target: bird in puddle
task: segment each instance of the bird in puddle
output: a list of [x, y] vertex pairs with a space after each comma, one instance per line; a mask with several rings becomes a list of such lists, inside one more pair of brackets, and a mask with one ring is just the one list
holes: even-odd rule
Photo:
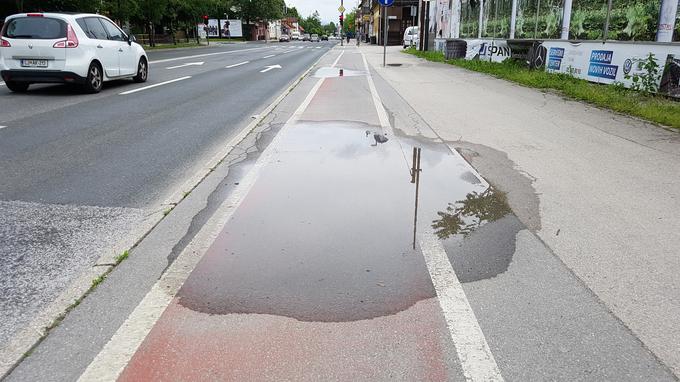
[[385, 134], [375, 133], [377, 132], [372, 132], [368, 129], [366, 132], [366, 137], [369, 137], [372, 133], [375, 143], [371, 144], [371, 146], [376, 146], [380, 143], [381, 144], [385, 143], [389, 140]]

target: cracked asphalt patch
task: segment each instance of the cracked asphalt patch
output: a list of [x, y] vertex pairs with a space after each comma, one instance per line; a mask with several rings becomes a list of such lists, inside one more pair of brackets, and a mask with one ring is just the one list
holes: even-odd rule
[[0, 348], [6, 344], [16, 332], [26, 327], [41, 310], [51, 302], [86, 268], [94, 265], [96, 261], [132, 233], [132, 229], [145, 217], [145, 211], [140, 209], [45, 204], [16, 201], [0, 201], [0, 275], [0, 315], [4, 318], [0, 322]]

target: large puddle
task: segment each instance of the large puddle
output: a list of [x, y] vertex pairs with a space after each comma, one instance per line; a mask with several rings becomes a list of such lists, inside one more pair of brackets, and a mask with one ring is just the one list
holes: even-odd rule
[[412, 248], [414, 224], [415, 186], [411, 181], [411, 149], [416, 146], [421, 148], [421, 174], [419, 192], [418, 231], [433, 230], [443, 241], [448, 254], [456, 264], [456, 271], [463, 282], [496, 276], [506, 270], [514, 251], [514, 237], [518, 223], [511, 214], [504, 195], [490, 188], [472, 173], [466, 163], [443, 144], [387, 136], [378, 128], [358, 123], [324, 122], [320, 123], [299, 123], [283, 132], [269, 163], [264, 166], [255, 184], [214, 244], [188, 279], [178, 295], [182, 305], [194, 310], [212, 314], [255, 313], [289, 316], [304, 321], [352, 321], [393, 314], [408, 308], [418, 301], [435, 295], [422, 255]]

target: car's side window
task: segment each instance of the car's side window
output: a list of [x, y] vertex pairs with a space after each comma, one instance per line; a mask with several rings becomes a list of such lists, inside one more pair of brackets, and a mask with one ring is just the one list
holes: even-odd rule
[[80, 18], [75, 20], [77, 21], [77, 22], [80, 27], [83, 31], [88, 37], [89, 38], [93, 38], [87, 27], [85, 20], [85, 18]]
[[126, 39], [124, 34], [119, 28], [109, 21], [105, 19], [100, 19], [100, 20], [106, 29], [107, 32], [110, 40], [121, 41], [125, 41], [125, 38]]
[[87, 27], [86, 32], [89, 37], [94, 39], [103, 40], [107, 40], [108, 36], [103, 26], [100, 22], [98, 18], [92, 17], [84, 18], [84, 22]]

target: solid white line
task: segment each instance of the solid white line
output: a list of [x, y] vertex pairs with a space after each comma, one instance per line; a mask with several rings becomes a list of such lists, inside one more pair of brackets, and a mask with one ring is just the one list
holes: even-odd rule
[[183, 77], [167, 81], [155, 84], [140, 88], [120, 93], [118, 94], [121, 95], [127, 95], [146, 90], [161, 86], [172, 83], [184, 80], [189, 79], [192, 77], [190, 76], [187, 76]]
[[241, 49], [222, 52], [218, 52], [201, 54], [173, 58], [151, 61], [149, 61], [149, 64], [153, 64], [170, 62], [187, 59], [211, 56], [229, 54], [243, 52], [258, 50], [269, 49], [268, 48], [261, 48], [257, 48]]
[[[284, 132], [302, 116], [325, 79], [320, 78], [304, 100], [261, 155], [230, 196], [222, 203], [214, 214], [158, 281], [90, 364], [77, 381], [115, 381], [134, 355], [141, 344], [172, 300], [208, 248], [213, 242], [251, 189], [265, 165], [269, 163]], [[341, 52], [332, 67], [335, 66], [344, 52]]]
[[420, 235], [420, 247], [436, 292], [450, 334], [458, 355], [462, 369], [467, 381], [500, 381], [504, 380], [468, 300], [443, 247], [437, 236], [429, 232]]
[[263, 59], [274, 57], [276, 55], [266, 55], [268, 56], [264, 56]]
[[251, 61], [245, 61], [240, 63], [229, 65], [230, 66], [226, 66], [226, 68], [232, 68], [247, 64]]
[[[455, 347], [465, 376], [468, 381], [504, 381], [502, 376], [464, 292], [441, 243], [433, 233], [425, 232], [420, 235], [420, 247], [425, 260], [453, 343]], [[394, 136], [388, 116], [375, 86], [365, 54], [361, 52], [371, 94], [377, 112], [381, 127]]]
[[166, 69], [170, 70], [180, 68], [192, 66], [201, 66], [205, 63], [203, 62], [196, 62], [194, 63], [187, 63], [174, 66], [166, 67]]

